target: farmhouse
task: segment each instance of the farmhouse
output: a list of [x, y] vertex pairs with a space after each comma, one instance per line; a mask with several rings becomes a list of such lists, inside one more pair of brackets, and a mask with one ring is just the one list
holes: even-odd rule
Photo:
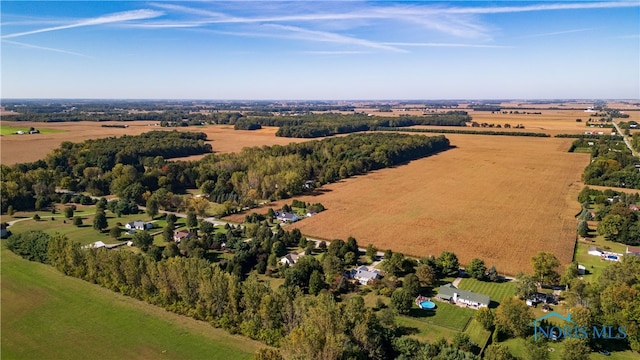
[[490, 303], [490, 297], [483, 294], [477, 294], [473, 292], [456, 288], [453, 284], [449, 283], [440, 287], [436, 297], [441, 300], [460, 305], [477, 309], [484, 307], [488, 307]]
[[626, 250], [626, 254], [634, 255], [636, 256], [640, 256], [640, 248], [636, 247], [633, 247], [627, 246]]
[[298, 221], [299, 219], [296, 214], [284, 212], [280, 212], [276, 214], [276, 219], [284, 223], [292, 223]]
[[137, 230], [145, 230], [153, 228], [151, 223], [144, 222], [141, 220], [135, 220], [137, 221], [130, 222], [125, 225], [125, 229], [130, 230], [134, 229]]
[[182, 230], [180, 231], [174, 231], [173, 239], [176, 243], [180, 243], [181, 241], [185, 239], [189, 239], [191, 237], [191, 233], [187, 231]]
[[291, 252], [280, 259], [280, 263], [284, 265], [288, 265], [291, 266], [298, 262], [299, 258], [303, 256], [304, 256], [304, 252], [303, 252], [299, 254], [296, 252]]
[[365, 285], [371, 280], [382, 278], [380, 272], [376, 269], [371, 270], [366, 266], [363, 265], [355, 269], [352, 269], [350, 273], [349, 272], [349, 277], [358, 280], [359, 284]]
[[593, 246], [589, 248], [588, 253], [590, 255], [597, 256], [601, 256], [603, 255], [603, 251], [600, 248]]

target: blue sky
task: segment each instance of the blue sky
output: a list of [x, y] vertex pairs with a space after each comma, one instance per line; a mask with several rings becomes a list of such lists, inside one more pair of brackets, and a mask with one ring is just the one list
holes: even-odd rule
[[427, 1], [198, 1], [135, 1], [44, 2], [3, 0], [1, 4], [1, 98], [251, 99], [273, 100], [424, 99], [614, 99], [640, 99], [640, 1], [542, 1], [441, 2]]

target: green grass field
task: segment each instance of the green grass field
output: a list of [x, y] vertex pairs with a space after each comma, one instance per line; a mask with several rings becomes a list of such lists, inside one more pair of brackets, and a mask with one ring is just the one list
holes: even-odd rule
[[450, 340], [456, 332], [461, 332], [475, 313], [475, 310], [460, 307], [441, 302], [436, 302], [437, 307], [435, 311], [428, 311], [420, 309], [414, 306], [410, 311], [409, 316], [397, 316], [396, 319], [398, 326], [405, 327], [408, 333], [417, 339], [423, 341], [434, 341], [440, 337], [444, 337]]
[[463, 278], [458, 286], [461, 289], [472, 291], [476, 293], [488, 295], [490, 298], [492, 303], [489, 307], [496, 307], [505, 298], [515, 296], [515, 288], [513, 282], [508, 282], [498, 283], [481, 281], [471, 278]]
[[477, 344], [481, 349], [486, 345], [489, 340], [491, 336], [491, 332], [483, 328], [482, 325], [475, 320], [472, 320], [469, 324], [465, 330], [465, 333], [467, 333], [472, 341]]
[[[507, 345], [509, 348], [511, 353], [519, 358], [527, 358], [527, 352], [525, 340], [521, 338], [517, 338], [515, 339], [509, 339], [500, 343]], [[610, 356], [605, 356], [595, 352], [591, 352], [589, 358], [593, 360], [603, 360], [607, 359], [612, 360], [628, 360], [637, 359], [637, 355], [631, 351], [620, 351], [618, 352], [611, 352]], [[549, 352], [550, 356], [550, 360], [556, 360], [561, 359], [564, 346], [562, 342], [555, 342], [551, 341], [547, 343], [548, 348], [552, 348], [554, 350]]]
[[[5, 126], [1, 126], [0, 129], [0, 135], [17, 135], [16, 132], [19, 131], [23, 131], [28, 133], [24, 135], [28, 135], [29, 127], [25, 127]], [[44, 134], [49, 133], [56, 133], [65, 132], [65, 130], [54, 129], [38, 128], [37, 128], [40, 132]]]
[[579, 264], [585, 266], [589, 274], [585, 275], [584, 280], [591, 281], [597, 279], [604, 268], [611, 264], [611, 261], [602, 260], [600, 257], [588, 254], [588, 251], [591, 246], [596, 246], [603, 250], [623, 254], [626, 252], [626, 245], [605, 240], [601, 235], [593, 238], [594, 242], [590, 242], [578, 241], [573, 259]]
[[71, 277], [66, 277], [50, 266], [24, 260], [4, 248], [1, 252], [2, 320], [2, 359], [121, 359], [125, 358], [146, 359], [250, 359], [261, 344], [246, 338], [231, 335], [223, 330], [213, 328], [209, 324], [171, 313], [162, 309]]
[[[65, 218], [60, 212], [53, 214], [46, 212], [37, 212], [41, 218], [40, 222], [32, 219], [33, 213], [16, 213], [16, 216], [22, 216], [24, 220], [20, 220], [8, 229], [13, 233], [18, 233], [30, 230], [41, 230], [51, 235], [58, 233], [67, 236], [70, 240], [78, 242], [82, 244], [89, 244], [99, 240], [108, 243], [115, 243], [129, 240], [132, 236], [128, 235], [123, 231], [122, 236], [117, 240], [110, 237], [108, 231], [101, 233], [93, 229], [93, 220], [95, 213], [95, 207], [91, 206], [75, 212], [73, 216], [80, 216], [83, 220], [83, 225], [79, 227], [73, 225], [73, 220]], [[109, 229], [115, 226], [118, 222], [124, 225], [128, 222], [139, 220], [149, 221], [149, 217], [145, 214], [125, 215], [118, 217], [106, 211]], [[155, 228], [156, 224], [154, 224], [154, 228], [150, 230], [152, 233], [162, 231], [162, 228]], [[17, 219], [4, 216], [2, 221], [11, 221]]]

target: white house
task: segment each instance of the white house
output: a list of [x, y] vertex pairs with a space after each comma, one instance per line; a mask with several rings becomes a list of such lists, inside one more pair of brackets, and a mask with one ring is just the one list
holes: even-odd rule
[[453, 284], [450, 283], [445, 285], [440, 286], [437, 296], [441, 300], [460, 305], [477, 309], [484, 307], [488, 307], [490, 303], [490, 297], [483, 294], [479, 294], [469, 291], [456, 288]]
[[588, 254], [590, 255], [597, 256], [601, 256], [604, 254], [602, 250], [600, 248], [593, 246], [589, 248]]
[[371, 280], [377, 279], [381, 278], [381, 274], [379, 270], [375, 269], [370, 270], [367, 266], [363, 265], [355, 269], [351, 270], [350, 277], [359, 281], [360, 284], [365, 285]]
[[145, 222], [141, 220], [135, 220], [137, 221], [130, 222], [125, 225], [125, 229], [130, 230], [134, 229], [137, 230], [146, 230], [151, 229], [153, 225], [150, 223]]
[[584, 275], [586, 272], [586, 267], [582, 265], [578, 264], [577, 267], [579, 276], [580, 275]]
[[303, 252], [299, 254], [296, 252], [291, 252], [280, 259], [280, 263], [284, 265], [288, 265], [291, 266], [298, 262], [299, 258], [303, 256], [304, 256], [304, 252]]
[[298, 221], [299, 219], [296, 214], [284, 212], [280, 212], [276, 215], [276, 219], [282, 222], [288, 223], [292, 223]]

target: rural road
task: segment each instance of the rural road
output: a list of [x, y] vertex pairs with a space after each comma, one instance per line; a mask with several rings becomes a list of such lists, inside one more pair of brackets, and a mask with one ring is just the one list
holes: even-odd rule
[[621, 130], [616, 122], [612, 120], [612, 123], [616, 130], [618, 134], [620, 134], [623, 138], [624, 141], [626, 145], [629, 149], [634, 157], [638, 157], [638, 153], [634, 150], [631, 144], [628, 139], [628, 138]]

